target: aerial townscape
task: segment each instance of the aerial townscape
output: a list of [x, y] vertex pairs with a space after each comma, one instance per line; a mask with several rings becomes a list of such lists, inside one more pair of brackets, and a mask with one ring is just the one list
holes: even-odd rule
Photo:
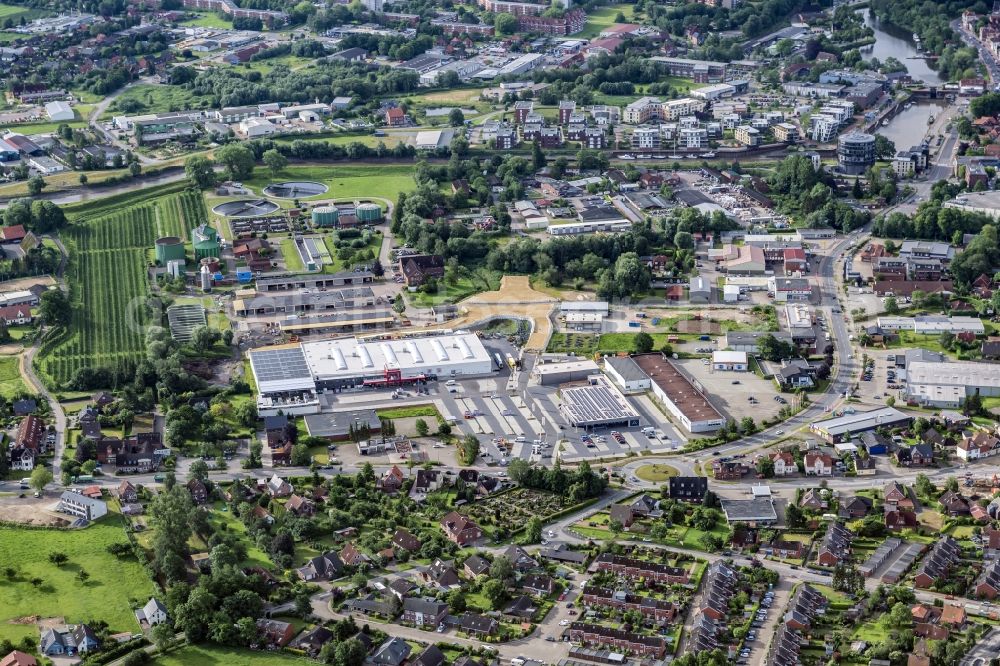
[[944, 0], [0, 0], [0, 666], [1000, 666], [1000, 1]]

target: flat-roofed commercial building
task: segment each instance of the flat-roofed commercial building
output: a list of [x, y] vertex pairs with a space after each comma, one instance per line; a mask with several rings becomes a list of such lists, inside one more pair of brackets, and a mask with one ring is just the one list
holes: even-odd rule
[[368, 388], [384, 388], [432, 379], [489, 375], [493, 370], [493, 361], [477, 336], [470, 333], [448, 333], [438, 335], [391, 338], [344, 338], [252, 349], [248, 354], [258, 391], [258, 410], [282, 410], [286, 413], [315, 413], [319, 411], [318, 392]]
[[303, 343], [302, 347], [307, 363], [315, 378], [317, 390], [339, 390], [358, 387], [387, 379], [387, 374], [397, 370], [399, 380], [411, 380], [421, 378], [445, 378], [488, 375], [493, 370], [491, 357], [475, 334], [468, 333], [451, 334], [397, 339], [367, 340], [356, 338], [337, 339]]
[[531, 374], [544, 386], [551, 386], [584, 380], [593, 375], [599, 374], [600, 370], [596, 363], [589, 359], [578, 359], [569, 361], [546, 363], [537, 363]]
[[991, 397], [1000, 396], [1000, 365], [974, 362], [954, 362], [932, 363], [920, 361], [907, 363], [906, 374], [906, 397], [925, 406], [951, 408], [959, 408], [968, 396], [978, 394], [983, 397]]
[[886, 407], [866, 412], [859, 412], [816, 422], [810, 424], [811, 431], [830, 443], [836, 443], [848, 440], [852, 436], [883, 427], [887, 428], [904, 427], [912, 422], [912, 417], [892, 407]]
[[652, 392], [663, 404], [670, 414], [676, 418], [684, 428], [693, 433], [710, 432], [717, 430], [724, 425], [725, 419], [702, 392], [662, 354], [647, 354], [634, 357], [635, 363], [650, 377]]
[[564, 389], [561, 393], [563, 401], [560, 407], [571, 425], [588, 429], [603, 427], [637, 427], [640, 423], [639, 414], [624, 395], [606, 378], [601, 375], [590, 377], [588, 385]]
[[627, 393], [643, 392], [651, 388], [651, 380], [631, 357], [608, 357], [605, 361], [605, 372], [616, 384], [620, 388]]

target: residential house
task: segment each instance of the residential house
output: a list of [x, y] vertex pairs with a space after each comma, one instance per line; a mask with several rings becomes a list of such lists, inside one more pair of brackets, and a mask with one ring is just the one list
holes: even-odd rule
[[828, 476], [832, 475], [834, 463], [833, 459], [830, 455], [823, 453], [811, 451], [804, 456], [804, 470], [807, 475], [824, 476]]
[[537, 560], [526, 552], [522, 547], [515, 545], [511, 545], [503, 552], [502, 556], [507, 558], [512, 564], [515, 570], [519, 572], [524, 572], [529, 570], [538, 568], [539, 564]]
[[334, 634], [328, 629], [320, 625], [311, 629], [305, 630], [290, 644], [290, 647], [300, 650], [313, 657], [317, 656], [324, 645], [330, 642], [334, 639]]
[[448, 607], [446, 603], [429, 598], [418, 598], [408, 597], [403, 600], [402, 608], [403, 612], [402, 621], [420, 628], [437, 628], [448, 615]]
[[273, 474], [271, 478], [268, 480], [266, 485], [268, 493], [275, 498], [281, 498], [290, 496], [294, 490], [291, 485], [276, 474]]
[[394, 465], [377, 480], [377, 488], [387, 494], [394, 494], [400, 491], [405, 481], [405, 476], [398, 466]]
[[296, 631], [293, 624], [268, 618], [259, 618], [256, 623], [259, 633], [265, 645], [281, 648], [287, 646], [294, 636]]
[[356, 547], [352, 542], [348, 542], [340, 552], [339, 554], [341, 562], [347, 566], [363, 568], [369, 563], [369, 558]]
[[298, 568], [296, 572], [300, 579], [308, 582], [315, 581], [327, 581], [339, 577], [343, 574], [344, 565], [337, 552], [331, 551], [311, 559], [302, 567]]
[[521, 590], [541, 597], [545, 597], [555, 592], [557, 588], [555, 582], [551, 576], [544, 574], [527, 574], [522, 577], [518, 584]]
[[452, 511], [441, 519], [440, 523], [448, 539], [460, 546], [466, 546], [480, 539], [483, 535], [482, 530], [473, 520], [454, 511]]
[[1000, 594], [1000, 559], [994, 559], [986, 564], [979, 578], [977, 579], [974, 590], [976, 596], [980, 598], [985, 598], [991, 600], [995, 600]]
[[741, 461], [721, 461], [715, 460], [712, 465], [714, 478], [718, 480], [740, 480], [748, 471]]
[[613, 504], [609, 509], [609, 519], [610, 523], [618, 523], [623, 529], [628, 530], [635, 519], [635, 515], [631, 506], [619, 504]]
[[939, 620], [939, 624], [956, 630], [960, 630], [964, 628], [967, 621], [967, 615], [963, 606], [954, 604], [945, 604]]
[[46, 446], [43, 436], [45, 431], [45, 425], [42, 419], [33, 415], [27, 415], [20, 422], [14, 440], [15, 444], [23, 448], [28, 448], [33, 450], [37, 454], [45, 452]]
[[293, 494], [288, 500], [285, 505], [285, 510], [299, 517], [308, 517], [314, 515], [316, 506], [314, 502], [297, 494]]
[[823, 498], [820, 490], [812, 488], [803, 493], [802, 497], [799, 502], [800, 507], [813, 511], [818, 511], [824, 508], [828, 504]]
[[502, 615], [507, 619], [514, 622], [530, 622], [538, 610], [537, 604], [528, 595], [520, 595], [512, 600], [502, 611]]
[[855, 535], [839, 522], [831, 522], [828, 527], [825, 535], [817, 550], [817, 561], [821, 566], [833, 567], [847, 559], [850, 555], [852, 541]]
[[917, 588], [926, 589], [932, 587], [934, 583], [946, 576], [951, 569], [960, 559], [961, 548], [957, 542], [949, 536], [944, 536], [935, 542], [930, 551], [921, 564], [914, 577], [914, 583]]
[[679, 476], [669, 477], [668, 483], [669, 495], [670, 499], [699, 503], [703, 501], [708, 488], [707, 477]]
[[208, 499], [208, 491], [204, 483], [198, 479], [194, 478], [189, 481], [186, 485], [188, 491], [195, 505], [201, 505], [206, 503]]
[[398, 548], [404, 549], [410, 553], [415, 553], [419, 552], [422, 546], [421, 541], [404, 528], [398, 528], [393, 535], [391, 540], [393, 545]]
[[287, 415], [282, 414], [264, 417], [264, 428], [267, 444], [272, 449], [281, 447], [287, 443], [294, 442], [295, 436], [295, 429], [294, 425], [290, 420]]
[[120, 501], [124, 503], [133, 503], [138, 501], [138, 492], [134, 485], [129, 480], [122, 480], [118, 487], [117, 492]]
[[494, 618], [476, 614], [467, 613], [459, 620], [459, 629], [463, 632], [475, 636], [491, 636], [497, 634], [499, 630], [499, 623]]
[[447, 560], [435, 559], [420, 575], [427, 583], [431, 583], [441, 588], [447, 589], [460, 584], [461, 582], [453, 561]]
[[444, 473], [438, 470], [428, 469], [419, 469], [416, 473], [410, 492], [410, 497], [418, 501], [422, 500], [425, 496], [442, 487], [444, 480]]
[[798, 466], [792, 453], [788, 451], [780, 451], [776, 452], [772, 452], [769, 457], [773, 463], [775, 476], [787, 476], [798, 472]]
[[18, 650], [14, 650], [2, 658], [0, 658], [0, 666], [38, 666], [37, 660], [32, 656]]
[[165, 622], [169, 619], [166, 607], [156, 598], [152, 597], [142, 608], [135, 611], [135, 614], [140, 626], [148, 627], [152, 627]]
[[958, 458], [964, 461], [969, 461], [987, 457], [991, 457], [1000, 453], [1000, 439], [990, 432], [985, 430], [978, 430], [973, 433], [965, 433], [956, 446], [956, 454]]
[[873, 504], [871, 499], [861, 496], [852, 496], [841, 501], [839, 508], [839, 517], [851, 520], [864, 518], [872, 510]]
[[689, 571], [681, 567], [675, 567], [659, 563], [606, 553], [602, 553], [594, 561], [592, 569], [598, 571], [608, 571], [629, 578], [643, 578], [660, 583], [673, 584], [686, 584], [689, 580]]
[[70, 657], [86, 654], [100, 649], [101, 643], [89, 625], [81, 624], [56, 627], [49, 627], [42, 630], [39, 642], [39, 653], [49, 657]]
[[371, 663], [377, 666], [401, 666], [407, 659], [411, 652], [411, 647], [406, 641], [398, 637], [391, 637], [384, 642], [375, 652], [370, 659]]
[[907, 488], [898, 482], [894, 481], [889, 481], [883, 488], [883, 497], [885, 504], [898, 508], [911, 509], [915, 509], [915, 504], [911, 497]]
[[445, 656], [437, 646], [432, 644], [426, 648], [414, 659], [409, 662], [410, 666], [443, 666], [446, 660]]
[[901, 508], [896, 508], [889, 504], [885, 505], [884, 521], [887, 528], [891, 531], [898, 531], [903, 529], [914, 528], [918, 525], [916, 513], [911, 509]]
[[431, 278], [444, 278], [445, 268], [444, 258], [439, 255], [409, 255], [399, 258], [399, 268], [407, 287], [418, 287]]
[[645, 635], [611, 628], [602, 625], [590, 624], [582, 622], [572, 622], [569, 627], [569, 636], [571, 641], [596, 646], [608, 646], [619, 651], [661, 659], [665, 656], [667, 649], [667, 643], [662, 637]]
[[669, 601], [642, 596], [619, 590], [615, 590], [591, 585], [587, 585], [582, 592], [583, 603], [588, 607], [597, 607], [614, 609], [622, 612], [632, 610], [640, 612], [643, 616], [660, 623], [672, 622], [678, 615], [679, 609], [676, 605]]
[[491, 565], [489, 561], [478, 555], [472, 555], [464, 561], [463, 569], [467, 576], [474, 578], [488, 573]]
[[960, 494], [952, 491], [947, 491], [938, 498], [938, 502], [940, 503], [946, 513], [951, 516], [961, 516], [970, 514], [971, 501]]
[[897, 463], [902, 466], [927, 466], [933, 464], [933, 446], [925, 444], [917, 444], [911, 447], [901, 447], [895, 453], [895, 458]]
[[33, 449], [16, 446], [9, 449], [9, 460], [10, 470], [15, 471], [20, 471], [29, 472], [34, 470], [36, 455]]

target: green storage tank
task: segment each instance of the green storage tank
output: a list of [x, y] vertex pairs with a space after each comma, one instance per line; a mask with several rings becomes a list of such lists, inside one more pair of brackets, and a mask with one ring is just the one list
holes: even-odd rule
[[359, 222], [368, 224], [380, 222], [383, 218], [382, 208], [378, 204], [372, 203], [362, 203], [357, 206], [356, 211], [356, 215]]
[[218, 238], [218, 232], [212, 227], [203, 223], [192, 231], [192, 238], [195, 254], [195, 259], [199, 261], [204, 258], [211, 257], [220, 258], [221, 250]]
[[312, 209], [311, 217], [313, 225], [319, 227], [336, 226], [339, 219], [339, 210], [334, 206], [319, 206]]
[[179, 237], [159, 237], [155, 242], [155, 259], [159, 265], [166, 266], [169, 261], [178, 260], [185, 260], [185, 248], [183, 242]]

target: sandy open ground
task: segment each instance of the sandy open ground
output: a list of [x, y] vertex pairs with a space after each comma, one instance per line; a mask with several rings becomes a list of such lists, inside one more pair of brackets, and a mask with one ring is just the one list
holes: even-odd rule
[[530, 319], [533, 323], [533, 330], [524, 349], [528, 351], [543, 351], [547, 345], [552, 333], [552, 323], [551, 316], [557, 303], [557, 299], [535, 290], [531, 286], [527, 276], [502, 276], [500, 290], [480, 293], [458, 303], [460, 316], [443, 324], [432, 325], [428, 328], [459, 328], [485, 322], [492, 319], [503, 318], [513, 318]]
[[56, 498], [50, 496], [37, 499], [32, 496], [33, 491], [24, 491], [25, 498], [20, 498], [15, 495], [0, 496], [0, 521], [6, 521], [30, 525], [49, 526], [65, 526], [70, 523], [65, 517], [53, 512], [53, 508], [58, 502]]

